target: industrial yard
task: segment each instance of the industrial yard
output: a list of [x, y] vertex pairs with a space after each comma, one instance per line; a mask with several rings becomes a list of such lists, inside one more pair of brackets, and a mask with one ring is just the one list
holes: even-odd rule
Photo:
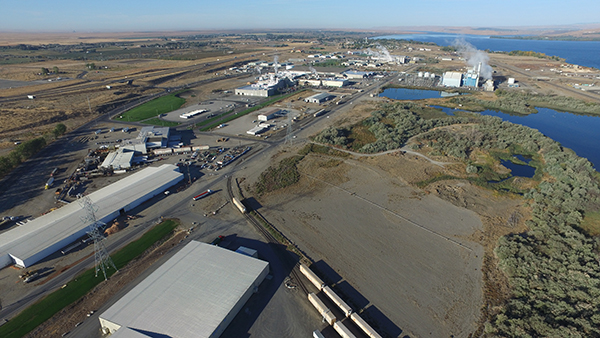
[[[111, 254], [166, 219], [178, 221], [178, 229], [98, 287], [29, 333], [29, 337], [103, 337], [142, 331], [170, 336], [195, 337], [193, 331], [225, 337], [256, 336], [261, 337], [322, 335], [326, 337], [467, 337], [482, 328], [490, 277], [507, 283], [483, 261], [493, 250], [507, 216], [516, 210], [526, 214], [520, 199], [484, 190], [466, 181], [443, 181], [419, 189], [416, 183], [458, 170], [452, 158], [431, 158], [406, 148], [372, 154], [347, 152], [344, 156], [306, 152], [298, 162], [298, 182], [266, 194], [255, 189], [262, 173], [284, 160], [298, 155], [314, 142], [314, 136], [328, 127], [355, 126], [389, 99], [378, 96], [384, 88], [399, 86], [477, 95], [494, 101], [493, 90], [572, 95], [588, 102], [600, 100], [594, 92], [593, 69], [570, 68], [555, 60], [498, 54], [474, 63], [455, 52], [428, 45], [404, 42], [365, 50], [361, 39], [355, 44], [310, 41], [290, 42], [284, 50], [259, 40], [226, 37], [220, 50], [209, 46], [194, 60], [161, 60], [163, 49], [127, 45], [95, 46], [99, 50], [131, 54], [130, 59], [117, 57], [93, 66], [77, 61], [56, 61], [62, 78], [30, 74], [47, 63], [16, 65], [1, 69], [0, 154], [7, 158], [31, 139], [44, 138], [50, 145], [10, 169], [0, 183], [0, 267], [0, 329], [24, 309], [51, 292], [64, 287], [80, 273], [94, 266], [95, 243], [87, 235], [90, 218], [103, 223], [99, 237]], [[52, 137], [52, 130], [58, 123], [66, 125], [67, 133]], [[171, 317], [168, 323], [160, 323], [165, 307]], [[187, 310], [185, 320], [176, 314], [180, 306]], [[186, 276], [184, 281], [169, 275], [170, 270]], [[160, 302], [161, 306], [152, 308], [145, 302]], [[154, 290], [154, 297], [144, 293], [146, 287]], [[187, 56], [181, 50], [169, 56]], [[514, 231], [524, 228], [517, 220]], [[198, 311], [200, 301], [209, 302]]]

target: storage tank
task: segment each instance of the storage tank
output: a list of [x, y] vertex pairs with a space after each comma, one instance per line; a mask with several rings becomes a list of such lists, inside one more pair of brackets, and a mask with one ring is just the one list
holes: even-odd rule
[[323, 288], [323, 292], [340, 308], [346, 317], [350, 316], [352, 312], [352, 308], [345, 303], [328, 285]]
[[423, 72], [418, 72], [417, 76], [418, 74], [418, 77], [423, 77]]
[[308, 298], [311, 303], [318, 311], [323, 317], [326, 322], [330, 325], [332, 325], [336, 322], [336, 318], [320, 299], [313, 293], [309, 293]]
[[315, 285], [319, 291], [322, 290], [325, 285], [325, 283], [308, 267], [303, 264], [300, 264], [300, 270], [305, 276], [305, 277]]
[[369, 336], [369, 337], [374, 338], [381, 338], [381, 336], [361, 317], [356, 313], [352, 313], [350, 316], [351, 320]]
[[337, 333], [343, 338], [355, 338], [355, 335], [344, 325], [340, 322], [335, 322], [333, 325], [334, 328]]

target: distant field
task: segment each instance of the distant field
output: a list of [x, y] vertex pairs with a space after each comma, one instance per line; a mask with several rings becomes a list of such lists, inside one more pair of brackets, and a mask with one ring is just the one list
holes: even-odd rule
[[169, 95], [158, 98], [136, 107], [120, 115], [119, 119], [124, 121], [135, 122], [145, 120], [180, 108], [186, 101], [185, 99], [179, 97], [178, 95], [184, 91], [179, 91]]

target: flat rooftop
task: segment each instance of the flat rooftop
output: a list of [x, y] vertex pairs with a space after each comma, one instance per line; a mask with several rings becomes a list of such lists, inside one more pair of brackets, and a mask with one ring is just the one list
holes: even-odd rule
[[178, 337], [183, 338], [218, 337], [269, 272], [269, 266], [267, 262], [206, 243], [192, 241], [124, 296], [100, 316], [100, 321], [109, 322], [106, 327], [120, 327], [113, 335], [120, 337], [146, 337], [136, 334], [141, 332], [151, 337]]

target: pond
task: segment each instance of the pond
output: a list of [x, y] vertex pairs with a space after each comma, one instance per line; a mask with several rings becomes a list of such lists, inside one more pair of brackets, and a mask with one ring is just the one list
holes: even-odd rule
[[[491, 110], [486, 110], [478, 113], [485, 115], [496, 116], [510, 122], [527, 126], [536, 129], [545, 135], [560, 143], [563, 146], [574, 150], [578, 156], [586, 158], [597, 167], [600, 163], [600, 116], [583, 115], [557, 111], [552, 109], [544, 108], [536, 108], [538, 113], [527, 115], [513, 115]], [[403, 100], [420, 99], [422, 94], [417, 93], [411, 98], [410, 94], [413, 89], [404, 89], [403, 94]], [[441, 109], [448, 114], [453, 113], [453, 109], [434, 106]], [[394, 97], [383, 95], [387, 92], [385, 91], [380, 95], [394, 99]]]
[[463, 93], [454, 93], [442, 91], [430, 90], [411, 89], [403, 88], [386, 88], [378, 97], [386, 97], [397, 100], [417, 100], [433, 98], [438, 98], [460, 95]]
[[[528, 165], [523, 165], [514, 163], [508, 160], [501, 160], [501, 164], [507, 168], [511, 170], [512, 176], [516, 176], [530, 178], [534, 176], [536, 168], [532, 167]], [[514, 156], [521, 160], [526, 158], [521, 155]], [[527, 160], [523, 162], [529, 163], [530, 159], [525, 159]]]

